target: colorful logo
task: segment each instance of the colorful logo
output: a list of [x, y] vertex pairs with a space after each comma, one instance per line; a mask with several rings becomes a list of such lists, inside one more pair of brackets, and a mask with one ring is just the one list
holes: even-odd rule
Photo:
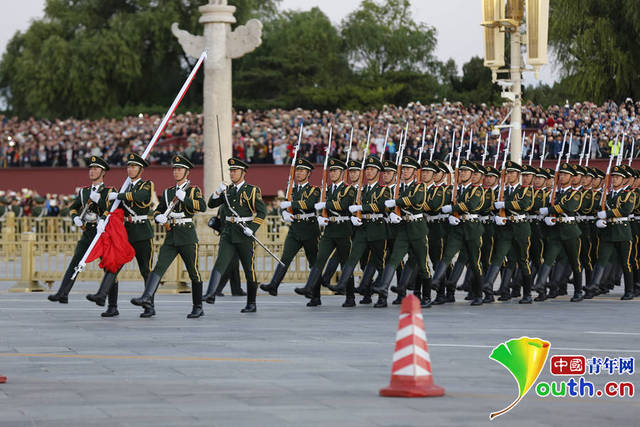
[[519, 393], [517, 397], [509, 406], [502, 410], [490, 414], [490, 420], [506, 413], [516, 406], [532, 387], [539, 376], [545, 364], [550, 348], [550, 342], [536, 338], [522, 337], [517, 339], [513, 339], [499, 345], [493, 349], [490, 358], [503, 365], [513, 376], [518, 384], [519, 389]]

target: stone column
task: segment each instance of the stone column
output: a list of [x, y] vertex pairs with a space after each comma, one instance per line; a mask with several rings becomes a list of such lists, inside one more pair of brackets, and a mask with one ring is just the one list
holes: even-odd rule
[[[204, 36], [194, 36], [178, 28], [176, 22], [172, 26], [172, 31], [187, 54], [196, 59], [206, 47], [208, 51], [205, 66], [203, 111], [204, 117], [204, 183], [205, 199], [213, 192], [223, 178], [228, 182], [228, 172], [225, 161], [232, 155], [232, 74], [231, 61], [252, 51], [261, 44], [262, 25], [260, 21], [253, 19], [231, 31], [231, 27], [236, 21], [234, 15], [236, 7], [227, 5], [227, 0], [210, 0], [209, 4], [201, 6], [199, 9], [202, 15], [199, 21], [204, 25]], [[220, 165], [220, 154], [216, 116], [219, 120], [223, 164]], [[221, 167], [224, 171], [221, 177]]]

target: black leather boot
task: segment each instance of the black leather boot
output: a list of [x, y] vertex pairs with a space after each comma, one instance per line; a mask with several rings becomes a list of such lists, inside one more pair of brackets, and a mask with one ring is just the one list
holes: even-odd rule
[[[356, 306], [355, 299], [355, 284], [352, 275], [347, 282], [345, 290], [346, 297], [345, 301], [342, 305], [342, 307], [347, 308], [354, 307]], [[342, 276], [340, 281], [342, 283]]]
[[334, 292], [338, 294], [344, 294], [349, 284], [351, 278], [355, 269], [355, 266], [350, 266], [346, 265], [342, 267], [342, 271], [338, 283], [335, 285], [328, 285], [327, 288]]
[[365, 296], [370, 294], [374, 275], [377, 270], [375, 266], [371, 263], [366, 265], [363, 274], [358, 287], [355, 288], [355, 293]]
[[601, 264], [596, 264], [592, 274], [591, 281], [587, 285], [585, 294], [583, 299], [591, 299], [598, 294], [599, 287], [602, 282], [605, 271], [606, 268], [600, 265]]
[[535, 299], [535, 301], [544, 301], [546, 298], [546, 287], [550, 273], [551, 274], [552, 269], [549, 265], [543, 264], [538, 272], [533, 290], [537, 292], [538, 296]]
[[527, 275], [523, 274], [522, 280], [523, 288], [523, 295], [522, 299], [519, 300], [519, 304], [532, 304], [533, 301], [531, 296], [531, 292], [532, 284], [533, 280], [531, 275]]
[[397, 286], [391, 286], [389, 290], [400, 295], [401, 294], [403, 298], [406, 294], [406, 290], [410, 282], [415, 279], [415, 274], [417, 271], [417, 267], [412, 263], [407, 263], [403, 269], [400, 279], [397, 283]]
[[[483, 290], [486, 294], [493, 293], [493, 287], [498, 275], [500, 272], [500, 265], [490, 265], [489, 269], [484, 277]], [[508, 269], [505, 269], [502, 278], [503, 279], [507, 273]], [[504, 282], [504, 280], [501, 282], [500, 291], [502, 294], [503, 288], [502, 283]], [[501, 301], [503, 299], [498, 299]]]
[[108, 296], [108, 306], [105, 312], [101, 313], [101, 317], [114, 317], [119, 315], [119, 311], [117, 310], [118, 288], [118, 282], [116, 281], [111, 287]]
[[193, 318], [198, 318], [204, 315], [202, 304], [202, 295], [203, 287], [202, 282], [192, 282], [192, 309], [191, 313], [186, 316], [190, 319]]
[[152, 298], [155, 294], [160, 284], [161, 277], [158, 274], [151, 272], [145, 284], [145, 289], [142, 296], [138, 298], [131, 299], [131, 303], [137, 306], [141, 306], [145, 308], [153, 308], [153, 303]]
[[[445, 273], [445, 287], [453, 285], [455, 289], [458, 282], [464, 271], [465, 267], [465, 263], [457, 260], [452, 268], [451, 273], [447, 275]], [[460, 286], [461, 290], [464, 284]], [[434, 273], [434, 280], [435, 278], [435, 271]]]
[[241, 313], [253, 313], [257, 311], [256, 302], [257, 289], [258, 285], [257, 282], [251, 282], [247, 281], [247, 303], [245, 307], [241, 311]]
[[67, 272], [64, 277], [58, 290], [56, 293], [48, 296], [48, 300], [53, 302], [57, 302], [65, 304], [69, 303], [68, 302], [68, 295], [74, 284], [75, 279], [71, 279], [74, 271], [72, 270], [71, 272]]
[[206, 294], [202, 297], [204, 301], [209, 304], [215, 304], [215, 293], [217, 289], [220, 282], [221, 282], [222, 274], [218, 271], [214, 269], [211, 273], [207, 290]]
[[322, 270], [317, 267], [312, 267], [310, 271], [309, 276], [306, 283], [304, 287], [300, 288], [294, 288], [295, 293], [305, 296], [306, 298], [313, 299], [314, 288], [316, 284], [320, 285], [319, 281], [320, 282], [322, 274]]
[[282, 264], [278, 263], [275, 270], [272, 278], [269, 284], [264, 284], [260, 285], [260, 289], [268, 293], [273, 296], [277, 296], [278, 287], [286, 274], [288, 267], [283, 266]]
[[512, 275], [511, 282], [508, 286], [510, 286], [511, 290], [511, 297], [521, 297], [521, 290], [523, 282], [523, 273], [522, 269], [517, 265]]
[[476, 278], [472, 282], [471, 292], [472, 298], [471, 306], [478, 306], [483, 304], [482, 290], [483, 286], [481, 282], [481, 277]]
[[549, 292], [547, 298], [551, 299], [561, 295], [567, 295], [566, 288], [567, 283], [564, 281], [566, 277], [566, 269], [569, 265], [561, 263], [560, 264], [556, 264], [556, 268], [553, 269], [549, 283]]
[[422, 289], [422, 293], [420, 301], [422, 308], [430, 308], [432, 304], [431, 295], [432, 280], [430, 277], [421, 281]]
[[378, 299], [376, 303], [375, 303], [373, 307], [376, 308], [383, 308], [387, 307], [387, 298], [386, 294], [378, 294]]
[[106, 272], [103, 277], [102, 281], [98, 290], [96, 294], [90, 294], [86, 295], [87, 300], [95, 303], [99, 306], [104, 306], [108, 295], [116, 279], [116, 273]]
[[144, 312], [140, 314], [139, 318], [150, 318], [156, 315], [155, 308], [155, 296], [151, 296], [151, 305], [148, 307], [144, 307]]
[[432, 283], [432, 287], [436, 288], [437, 292], [436, 298], [432, 303], [432, 305], [440, 305], [446, 303], [445, 291], [446, 287], [445, 282], [445, 276], [448, 269], [448, 265], [442, 262], [440, 262], [435, 266], [433, 275], [431, 283]]
[[229, 282], [231, 290], [232, 296], [247, 296], [246, 292], [242, 289], [241, 284], [239, 266], [239, 260], [234, 264], [234, 268], [230, 271], [226, 272], [229, 274]]
[[634, 273], [630, 272], [623, 271], [624, 277], [624, 286], [625, 290], [624, 294], [621, 298], [621, 300], [631, 300], [634, 298], [634, 294], [633, 290], [634, 286], [633, 278], [633, 274]]
[[320, 285], [327, 287], [331, 284], [331, 279], [335, 274], [340, 264], [339, 257], [336, 251], [328, 261], [325, 266], [324, 271], [321, 276], [321, 280]]
[[384, 303], [386, 307], [386, 298], [388, 293], [388, 289], [391, 281], [392, 281], [395, 274], [395, 270], [390, 266], [386, 266], [378, 282], [373, 286], [373, 292], [381, 296], [384, 296]]
[[574, 294], [570, 301], [573, 302], [579, 302], [583, 300], [584, 298], [584, 294], [582, 290], [583, 287], [582, 272], [578, 273], [574, 272], [573, 276]]

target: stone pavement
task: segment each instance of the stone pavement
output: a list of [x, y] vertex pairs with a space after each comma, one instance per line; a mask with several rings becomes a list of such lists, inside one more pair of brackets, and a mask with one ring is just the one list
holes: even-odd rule
[[[352, 309], [341, 309], [342, 296], [323, 297], [323, 306], [311, 309], [304, 306], [304, 298], [292, 294], [293, 284], [284, 285], [282, 295], [276, 298], [260, 293], [257, 314], [240, 314], [245, 298], [226, 296], [205, 307], [206, 316], [193, 321], [185, 318], [191, 307], [190, 295], [158, 295], [157, 302], [158, 315], [152, 319], [138, 319], [139, 310], [127, 301], [141, 290], [141, 284], [123, 283], [119, 319], [101, 319], [101, 309], [85, 300], [83, 295], [95, 289], [95, 284], [78, 283], [67, 306], [47, 301], [44, 294], [9, 294], [7, 282], [0, 284], [0, 375], [8, 376], [8, 383], [0, 385], [0, 426], [448, 426], [489, 425], [488, 413], [506, 408], [517, 395], [517, 384], [506, 369], [488, 358], [493, 347], [506, 340], [526, 335], [551, 341], [551, 354], [582, 354], [586, 356], [633, 356], [640, 363], [640, 333], [637, 328], [640, 300], [621, 302], [618, 289], [612, 296], [575, 304], [564, 298], [528, 306], [502, 302], [473, 309], [459, 298], [459, 303], [423, 310], [435, 382], [446, 389], [445, 397], [424, 399], [381, 398], [377, 391], [388, 384], [399, 311], [397, 306], [381, 309], [363, 306]], [[516, 408], [491, 423], [510, 426], [635, 425], [640, 408], [640, 389], [633, 398], [540, 398], [532, 389]], [[599, 386], [618, 376], [588, 376]], [[548, 362], [539, 380], [550, 381], [564, 378], [550, 376]], [[638, 374], [624, 378], [639, 388]]]

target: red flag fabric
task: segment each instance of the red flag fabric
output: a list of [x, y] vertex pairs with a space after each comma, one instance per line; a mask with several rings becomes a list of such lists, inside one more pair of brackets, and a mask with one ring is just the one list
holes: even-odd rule
[[131, 261], [135, 255], [135, 251], [129, 242], [128, 238], [124, 225], [124, 211], [121, 209], [116, 209], [110, 216], [107, 226], [89, 255], [86, 261], [87, 264], [100, 257], [101, 261], [99, 267], [113, 273], [115, 273], [125, 264]]

